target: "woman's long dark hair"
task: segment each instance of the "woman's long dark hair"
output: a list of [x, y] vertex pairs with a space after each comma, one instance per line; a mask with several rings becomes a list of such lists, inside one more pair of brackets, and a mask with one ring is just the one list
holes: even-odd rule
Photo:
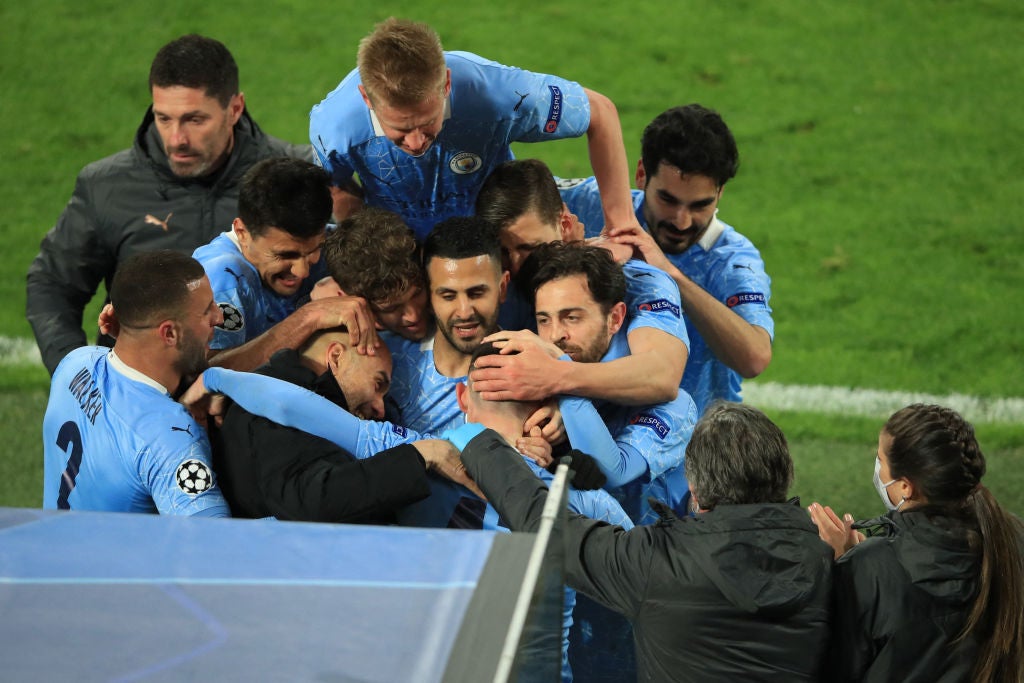
[[1020, 521], [1002, 508], [981, 481], [986, 469], [985, 459], [977, 442], [972, 425], [954, 411], [940, 406], [916, 404], [899, 410], [886, 423], [884, 431], [893, 439], [888, 455], [891, 477], [908, 479], [932, 509], [937, 508], [951, 515], [970, 521], [969, 541], [973, 547], [980, 548], [981, 562], [978, 594], [957, 641], [973, 636], [979, 645], [973, 680], [984, 681], [1019, 682], [1024, 670], [1024, 553], [1021, 546], [1022, 530]]

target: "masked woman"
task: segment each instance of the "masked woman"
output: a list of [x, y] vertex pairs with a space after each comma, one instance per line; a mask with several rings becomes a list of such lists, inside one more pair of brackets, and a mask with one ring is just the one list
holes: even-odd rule
[[823, 538], [836, 552], [832, 654], [828, 662], [832, 681], [1021, 681], [1024, 676], [1024, 570], [1021, 521], [1001, 508], [982, 480], [987, 466], [971, 425], [954, 411], [939, 406], [915, 404], [895, 412], [880, 432], [874, 479], [875, 487], [889, 512], [883, 517], [855, 524], [848, 514], [842, 521], [828, 508], [815, 503], [808, 508]]

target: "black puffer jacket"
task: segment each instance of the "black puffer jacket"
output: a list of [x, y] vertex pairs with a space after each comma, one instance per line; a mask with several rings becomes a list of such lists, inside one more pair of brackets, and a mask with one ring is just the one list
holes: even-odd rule
[[250, 167], [264, 158], [291, 156], [312, 160], [312, 151], [309, 145], [293, 145], [265, 134], [245, 111], [234, 128], [234, 147], [224, 166], [210, 177], [188, 179], [176, 177], [171, 171], [149, 108], [137, 132], [133, 147], [87, 165], [79, 174], [72, 197], [54, 227], [44, 237], [39, 252], [28, 270], [26, 313], [47, 368], [51, 374], [68, 351], [87, 344], [82, 328], [82, 312], [103, 280], [108, 288], [119, 263], [136, 252], [171, 248], [189, 254], [229, 228], [236, 215], [240, 180]]
[[[221, 428], [211, 433], [214, 469], [220, 486], [234, 516], [252, 518], [274, 516], [282, 520], [325, 522], [389, 523], [394, 521], [394, 510], [422, 499], [431, 494], [424, 461], [413, 444], [405, 444], [386, 450], [371, 458], [359, 460], [330, 441], [273, 422], [247, 412], [235, 403], [227, 411]], [[347, 405], [337, 382], [329, 372], [319, 376], [301, 364], [297, 351], [288, 349], [277, 352], [258, 372], [312, 390], [346, 410]]]
[[[566, 535], [566, 583], [627, 616], [633, 622], [640, 681], [767, 681], [816, 681], [828, 641], [831, 549], [821, 541], [805, 510], [794, 504], [764, 504], [760, 505], [724, 505], [693, 518], [679, 519], [666, 510], [662, 522], [628, 531], [579, 516], [570, 516]], [[468, 471], [514, 530], [532, 530], [538, 525], [547, 489], [522, 462], [522, 457], [488, 429], [472, 440], [461, 453]]]
[[970, 681], [977, 641], [971, 639], [954, 644], [974, 600], [980, 568], [980, 555], [969, 547], [966, 528], [944, 517], [929, 518], [924, 512], [914, 510], [894, 513], [857, 526], [874, 527], [879, 534], [855, 546], [838, 560], [834, 571], [835, 621], [828, 673], [834, 681], [891, 681], [928, 683]]

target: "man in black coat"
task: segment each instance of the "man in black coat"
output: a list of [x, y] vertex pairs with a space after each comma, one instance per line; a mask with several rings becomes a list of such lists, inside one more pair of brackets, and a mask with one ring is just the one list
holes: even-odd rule
[[[821, 541], [805, 510], [785, 498], [794, 474], [783, 433], [758, 410], [739, 404], [714, 404], [698, 423], [686, 451], [686, 473], [697, 512], [681, 520], [665, 507], [661, 522], [628, 530], [571, 514], [564, 537], [567, 584], [624, 614], [633, 623], [639, 674], [641, 681], [816, 681], [828, 638], [828, 605], [833, 551]], [[462, 450], [462, 462], [489, 500], [515, 531], [537, 529], [547, 490], [522, 462], [522, 457], [491, 431], [484, 431]]]
[[289, 156], [312, 160], [311, 147], [291, 145], [263, 133], [246, 111], [244, 95], [239, 89], [238, 68], [229, 50], [217, 40], [188, 34], [160, 48], [151, 66], [149, 82], [153, 102], [137, 131], [132, 148], [87, 165], [79, 175], [70, 201], [54, 227], [47, 234], [28, 272], [26, 314], [50, 374], [68, 351], [87, 344], [82, 327], [82, 313], [103, 280], [108, 288], [119, 263], [134, 253], [168, 248], [188, 254], [228, 228], [237, 214], [239, 184], [246, 171], [260, 159]]
[[[457, 452], [447, 441], [430, 439], [401, 445], [362, 460], [327, 440], [273, 422], [232, 404], [226, 411], [221, 428], [212, 432], [215, 473], [234, 516], [254, 518], [273, 516], [283, 520], [333, 522], [389, 523], [396, 509], [422, 499], [431, 494], [426, 472], [431, 469], [465, 484]], [[285, 349], [278, 352], [257, 372], [307, 388], [363, 419], [382, 419], [384, 411], [383, 400], [391, 379], [391, 356], [384, 345], [373, 355], [359, 354], [344, 330], [334, 329], [316, 333], [298, 350]]]

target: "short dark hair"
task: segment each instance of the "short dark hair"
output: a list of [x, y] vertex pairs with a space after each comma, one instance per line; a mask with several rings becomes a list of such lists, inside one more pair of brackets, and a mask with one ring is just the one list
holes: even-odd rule
[[298, 238], [309, 238], [323, 233], [331, 215], [333, 206], [328, 175], [322, 168], [306, 161], [289, 157], [277, 157], [263, 160], [252, 166], [243, 178], [239, 193], [238, 214], [249, 232], [254, 236], [262, 235], [272, 226]]
[[517, 285], [534, 306], [537, 290], [549, 281], [575, 275], [585, 275], [591, 295], [606, 315], [615, 304], [624, 301], [626, 292], [626, 280], [622, 268], [605, 249], [580, 242], [554, 242], [539, 245], [525, 261], [517, 276]]
[[232, 97], [239, 93], [239, 79], [237, 65], [229, 50], [219, 41], [195, 34], [190, 34], [181, 37], [163, 46], [156, 55], [151, 65], [149, 80], [150, 91], [154, 87], [165, 88], [175, 86], [203, 89], [207, 96], [216, 98], [222, 107], [227, 107]]
[[492, 222], [500, 229], [504, 229], [527, 213], [534, 212], [542, 220], [556, 225], [562, 212], [562, 200], [552, 173], [545, 163], [537, 159], [518, 159], [505, 162], [496, 167], [484, 182], [476, 201], [476, 214]]
[[423, 260], [425, 269], [432, 258], [441, 258], [458, 260], [485, 255], [489, 256], [499, 269], [501, 265], [501, 249], [496, 225], [480, 217], [452, 217], [438, 223], [426, 238], [423, 247]]
[[425, 280], [420, 261], [420, 251], [413, 232], [397, 213], [368, 206], [345, 219], [327, 237], [324, 244], [323, 255], [328, 272], [346, 294], [363, 297], [372, 303], [391, 300], [404, 295], [411, 287], [424, 286]]
[[134, 254], [123, 261], [119, 266], [112, 281], [109, 293], [119, 323], [124, 327], [135, 328], [149, 327], [167, 319], [180, 317], [197, 282], [206, 276], [201, 264], [192, 257], [173, 250], [160, 250]]
[[691, 104], [667, 110], [655, 118], [644, 130], [641, 142], [641, 155], [646, 174], [650, 177], [656, 175], [662, 162], [673, 166], [685, 174], [703, 175], [712, 178], [719, 187], [735, 176], [739, 165], [738, 151], [732, 133], [718, 113], [698, 104]]
[[793, 479], [793, 464], [785, 437], [780, 429], [762, 412], [752, 407], [737, 403], [717, 402], [709, 407], [697, 423], [686, 449], [684, 469], [702, 509], [712, 509], [721, 504], [784, 503]]

